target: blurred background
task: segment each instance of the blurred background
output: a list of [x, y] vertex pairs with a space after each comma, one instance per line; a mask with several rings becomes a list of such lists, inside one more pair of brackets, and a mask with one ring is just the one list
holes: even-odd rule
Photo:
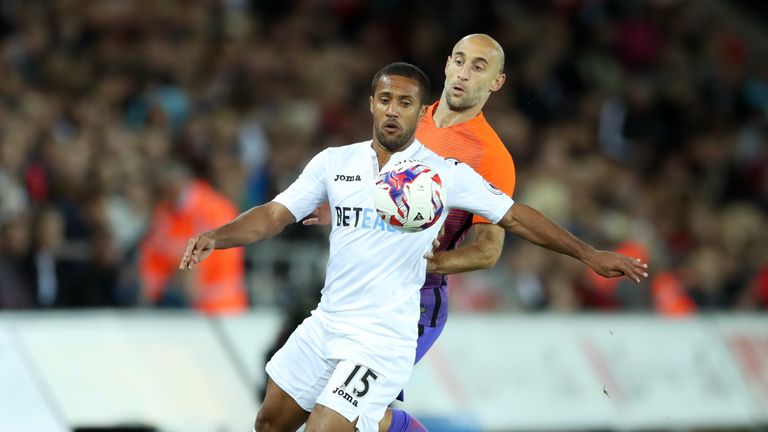
[[[322, 149], [370, 139], [369, 80], [386, 63], [408, 60], [428, 72], [436, 100], [443, 83], [443, 67], [454, 43], [468, 33], [491, 34], [505, 48], [507, 81], [483, 111], [512, 154], [517, 170], [516, 199], [535, 207], [588, 242], [648, 260], [652, 275], [639, 284], [595, 276], [579, 263], [510, 238], [494, 270], [451, 276], [451, 306], [456, 313], [435, 352], [417, 371], [404, 407], [432, 419], [431, 430], [753, 430], [768, 425], [768, 305], [768, 2], [712, 0], [411, 1], [393, 0], [1, 0], [0, 5], [0, 310], [0, 371], [0, 430], [51, 430], [135, 422], [164, 430], [249, 430], [260, 399], [264, 359], [318, 302], [327, 256], [327, 229], [292, 226], [277, 238], [244, 249], [216, 253], [208, 266], [186, 274], [175, 271], [187, 237], [227, 222], [242, 211], [268, 201], [293, 181], [309, 159]], [[193, 394], [229, 373], [221, 393], [241, 398], [227, 405], [237, 416], [212, 424], [226, 409], [200, 410], [198, 404], [165, 406], [162, 401]], [[467, 355], [469, 341], [505, 360], [496, 367], [519, 373], [495, 381], [481, 359]], [[160, 397], [157, 388], [167, 374], [180, 374], [170, 385], [189, 389]], [[637, 381], [640, 369], [661, 382], [654, 393]], [[117, 390], [138, 380], [147, 383], [124, 402]], [[149, 400], [118, 415], [108, 408]], [[562, 376], [591, 375], [595, 382], [570, 382]], [[525, 353], [539, 353], [546, 360], [523, 364]], [[504, 388], [470, 390], [478, 380]], [[82, 386], [111, 381], [116, 384], [86, 391]], [[189, 367], [158, 366], [170, 358]], [[556, 377], [548, 391], [530, 393]], [[433, 398], [434, 392], [452, 395], [447, 401]], [[705, 375], [688, 374], [710, 364]], [[557, 402], [570, 388], [572, 399]]]

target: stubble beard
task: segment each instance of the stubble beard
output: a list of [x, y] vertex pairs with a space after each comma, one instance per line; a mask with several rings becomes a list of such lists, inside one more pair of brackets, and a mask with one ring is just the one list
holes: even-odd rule
[[407, 130], [403, 130], [400, 135], [392, 137], [387, 137], [384, 132], [377, 128], [375, 132], [376, 137], [380, 145], [388, 151], [393, 153], [398, 151], [402, 149], [409, 141], [412, 136], [415, 129]]
[[467, 97], [468, 95], [465, 93], [463, 98], [454, 97], [450, 94], [450, 90], [446, 89], [445, 92], [445, 99], [449, 109], [452, 111], [456, 111], [461, 112], [471, 108], [477, 104], [472, 102], [471, 98]]

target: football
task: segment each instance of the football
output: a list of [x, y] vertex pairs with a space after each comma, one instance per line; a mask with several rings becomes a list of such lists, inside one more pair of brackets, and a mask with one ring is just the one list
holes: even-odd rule
[[374, 194], [374, 202], [378, 215], [388, 224], [398, 230], [408, 232], [417, 232], [428, 228], [439, 220], [444, 208], [445, 193], [441, 179], [437, 172], [422, 162], [416, 161], [403, 161], [394, 165], [392, 169], [382, 172], [377, 176]]

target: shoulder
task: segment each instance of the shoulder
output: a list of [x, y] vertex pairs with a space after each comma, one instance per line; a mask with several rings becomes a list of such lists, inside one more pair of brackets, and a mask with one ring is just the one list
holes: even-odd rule
[[509, 196], [513, 195], [516, 182], [515, 165], [511, 154], [497, 134], [484, 118], [472, 126], [477, 137], [483, 147], [482, 156], [476, 167], [477, 172], [483, 176], [488, 182], [492, 182], [490, 186], [491, 191], [495, 193], [498, 190], [497, 187]]
[[499, 176], [507, 176], [515, 171], [513, 157], [498, 135], [482, 116], [478, 121], [473, 123], [471, 127], [479, 145], [482, 146], [481, 156], [475, 167], [479, 173], [495, 182], [500, 182]]
[[439, 174], [442, 179], [450, 184], [457, 175], [460, 177], [465, 174], [460, 173], [465, 169], [471, 170], [473, 169], [460, 160], [455, 158], [445, 158], [428, 149], [423, 154], [419, 156], [419, 159], [435, 170]]
[[367, 150], [370, 146], [371, 140], [341, 146], [335, 147], [329, 147], [320, 152], [321, 154], [323, 153], [328, 156], [333, 157], [339, 157], [350, 156], [358, 153], [367, 152]]
[[504, 144], [501, 139], [484, 117], [472, 125], [472, 129], [481, 145], [483, 146], [487, 153], [489, 152], [495, 156], [504, 156], [511, 159], [511, 155]]
[[315, 155], [310, 163], [311, 164], [326, 163], [340, 163], [345, 164], [350, 160], [364, 153], [367, 142], [363, 142], [335, 147], [329, 147], [322, 150]]
[[429, 165], [433, 165], [446, 166], [446, 159], [442, 156], [438, 154], [425, 145], [419, 141], [416, 142], [421, 145], [421, 147], [417, 154], [413, 157], [424, 162]]
[[443, 156], [425, 145], [418, 138], [416, 143], [421, 145], [421, 146], [417, 154], [414, 155], [415, 158], [427, 163], [437, 165], [444, 167], [454, 166], [458, 163], [462, 162], [458, 159]]

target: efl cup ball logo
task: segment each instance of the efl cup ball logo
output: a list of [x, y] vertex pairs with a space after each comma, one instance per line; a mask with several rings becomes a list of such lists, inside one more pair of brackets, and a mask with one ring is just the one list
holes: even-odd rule
[[395, 164], [393, 168], [378, 175], [374, 194], [374, 201], [378, 215], [387, 223], [398, 230], [409, 232], [417, 232], [428, 228], [440, 219], [444, 206], [445, 192], [442, 186], [442, 181], [437, 172], [428, 166], [418, 161], [405, 161]]

